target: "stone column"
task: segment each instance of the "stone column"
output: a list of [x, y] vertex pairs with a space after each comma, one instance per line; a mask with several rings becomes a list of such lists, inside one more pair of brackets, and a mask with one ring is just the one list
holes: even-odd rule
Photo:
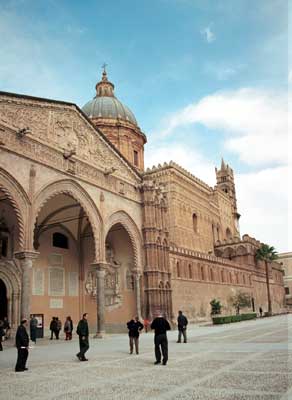
[[96, 295], [97, 317], [97, 329], [96, 333], [95, 338], [103, 338], [105, 334], [105, 272], [107, 265], [106, 263], [94, 263], [90, 266], [95, 269], [96, 273]]
[[140, 271], [136, 270], [137, 271], [134, 271], [135, 284], [135, 288], [136, 304], [137, 315], [139, 318], [140, 319], [142, 318], [141, 311], [141, 293], [140, 280], [142, 275]]
[[25, 318], [29, 320], [30, 316], [31, 290], [31, 280], [33, 260], [37, 258], [39, 254], [38, 252], [30, 251], [23, 251], [21, 252], [15, 253], [15, 258], [19, 259], [22, 272], [21, 303], [21, 313], [20, 317], [21, 319]]

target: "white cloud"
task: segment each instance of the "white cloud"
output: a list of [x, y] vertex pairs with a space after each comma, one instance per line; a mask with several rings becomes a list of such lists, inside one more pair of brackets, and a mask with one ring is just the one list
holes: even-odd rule
[[261, 171], [235, 175], [239, 211], [242, 215], [240, 222], [241, 234], [247, 233], [268, 244], [274, 246], [279, 252], [291, 251], [291, 245], [288, 239], [288, 193], [289, 189], [288, 180], [288, 166], [282, 166], [280, 167], [265, 169]]
[[179, 142], [174, 144], [169, 144], [165, 143], [156, 145], [151, 147], [146, 145], [145, 152], [145, 158], [146, 168], [156, 166], [160, 163], [168, 162], [173, 161], [192, 173], [197, 177], [205, 182], [210, 185], [215, 185], [215, 178], [214, 165], [208, 160], [200, 153], [195, 151], [194, 149], [187, 146]]
[[223, 135], [226, 149], [238, 154], [239, 158], [246, 163], [252, 165], [266, 165], [270, 163], [277, 163], [282, 164], [287, 162], [288, 117], [287, 94], [271, 93], [254, 89], [244, 88], [238, 90], [221, 92], [210, 95], [203, 98], [198, 102], [187, 106], [181, 110], [169, 116], [164, 122], [164, 129], [160, 132], [162, 136], [173, 134], [179, 131], [182, 127], [198, 123], [205, 125], [206, 127], [214, 130]]
[[215, 41], [216, 37], [214, 33], [214, 32], [211, 31], [211, 27], [210, 25], [204, 28], [200, 31], [201, 34], [208, 43], [213, 43], [211, 42]]

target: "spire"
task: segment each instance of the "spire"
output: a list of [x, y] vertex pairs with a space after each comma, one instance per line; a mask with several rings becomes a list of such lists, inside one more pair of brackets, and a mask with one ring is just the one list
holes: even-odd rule
[[101, 81], [96, 84], [96, 97], [115, 97], [114, 94], [114, 85], [109, 81], [108, 81], [106, 69], [107, 65], [105, 62], [102, 66], [103, 70], [102, 74], [102, 78]]
[[226, 168], [226, 166], [223, 157], [221, 160], [221, 170], [225, 170]]

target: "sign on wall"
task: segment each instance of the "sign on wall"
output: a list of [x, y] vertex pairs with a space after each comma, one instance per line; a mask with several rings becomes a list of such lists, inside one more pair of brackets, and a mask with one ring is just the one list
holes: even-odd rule
[[49, 295], [52, 296], [64, 296], [65, 294], [65, 273], [64, 268], [60, 267], [49, 267]]
[[49, 307], [52, 309], [62, 309], [63, 307], [63, 299], [62, 299], [52, 298], [54, 299], [50, 299]]
[[71, 296], [78, 296], [79, 292], [79, 285], [78, 276], [78, 272], [68, 272], [68, 295]]
[[33, 289], [32, 291], [33, 295], [44, 295], [44, 273], [42, 269], [40, 268], [34, 268], [33, 271]]

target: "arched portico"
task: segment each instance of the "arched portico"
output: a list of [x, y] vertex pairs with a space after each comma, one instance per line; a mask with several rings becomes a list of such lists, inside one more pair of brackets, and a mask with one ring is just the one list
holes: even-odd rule
[[37, 217], [41, 209], [49, 200], [58, 195], [62, 194], [67, 195], [73, 198], [81, 205], [85, 212], [92, 228], [94, 240], [95, 254], [95, 260], [100, 260], [104, 258], [104, 250], [102, 245], [103, 229], [102, 230], [103, 225], [102, 218], [93, 200], [87, 192], [82, 187], [82, 186], [73, 180], [65, 179], [50, 184], [40, 190], [36, 195], [34, 201], [34, 211], [32, 219], [33, 223], [32, 228], [36, 222]]
[[21, 272], [17, 264], [13, 261], [4, 260], [0, 260], [0, 279], [5, 286], [6, 290], [6, 302], [7, 300], [6, 308], [7, 314], [6, 316], [11, 325], [12, 329], [16, 328], [19, 322], [21, 305], [20, 306], [21, 284]]

